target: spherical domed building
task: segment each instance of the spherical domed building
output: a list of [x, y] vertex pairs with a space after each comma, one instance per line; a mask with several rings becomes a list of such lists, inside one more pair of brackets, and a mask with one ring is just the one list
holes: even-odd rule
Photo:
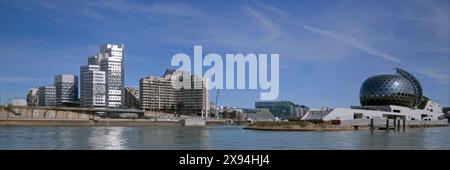
[[[346, 121], [346, 124], [359, 125], [363, 122], [369, 124], [374, 122], [374, 120], [383, 120], [386, 122], [386, 126], [389, 126], [389, 120], [397, 121], [403, 119], [403, 126], [407, 125], [406, 120], [423, 121], [437, 121], [436, 125], [442, 123], [447, 124], [447, 120], [443, 121], [444, 117], [443, 109], [442, 105], [431, 100], [423, 95], [423, 91], [421, 85], [417, 79], [411, 74], [402, 69], [396, 68], [396, 74], [386, 74], [373, 76], [365, 80], [362, 85], [360, 91], [360, 101], [362, 106], [351, 106], [351, 108], [344, 108], [322, 109], [311, 110], [302, 117], [302, 120], [322, 120], [327, 121], [340, 120], [335, 122]], [[359, 120], [355, 122], [352, 120]]]
[[365, 80], [361, 87], [360, 92], [360, 101], [362, 106], [371, 106], [390, 105], [394, 105], [410, 107], [415, 107], [419, 104], [422, 99], [422, 88], [419, 82], [414, 76], [407, 72], [401, 69], [396, 68], [397, 74], [376, 75]]

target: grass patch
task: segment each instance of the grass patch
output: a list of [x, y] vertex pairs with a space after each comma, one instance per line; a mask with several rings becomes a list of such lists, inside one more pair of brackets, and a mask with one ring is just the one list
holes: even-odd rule
[[288, 122], [256, 122], [250, 125], [252, 126], [267, 127], [284, 126], [296, 126], [305, 127], [314, 123], [303, 121], [290, 121]]

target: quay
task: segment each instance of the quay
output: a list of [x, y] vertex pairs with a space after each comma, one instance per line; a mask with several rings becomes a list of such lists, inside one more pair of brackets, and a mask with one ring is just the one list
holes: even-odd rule
[[[88, 108], [66, 107], [36, 107], [14, 106], [9, 106], [5, 107], [0, 107], [0, 126], [198, 126], [221, 125], [231, 124], [233, 121], [226, 119], [215, 119], [185, 116], [177, 117], [172, 114], [153, 112], [140, 110], [120, 109], [100, 109]], [[99, 112], [105, 114], [105, 116], [99, 116]], [[122, 117], [129, 117], [127, 118], [120, 118]]]

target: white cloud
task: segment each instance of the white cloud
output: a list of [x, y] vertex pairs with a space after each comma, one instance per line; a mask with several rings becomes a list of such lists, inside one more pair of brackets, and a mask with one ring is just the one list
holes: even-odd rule
[[400, 63], [400, 60], [394, 56], [390, 54], [385, 53], [373, 47], [372, 46], [357, 39], [352, 37], [342, 35], [336, 32], [321, 29], [308, 25], [303, 21], [275, 7], [271, 6], [261, 3], [258, 4], [260, 5], [271, 11], [280, 15], [286, 19], [292, 24], [300, 27], [310, 31], [333, 39], [343, 43], [352, 47], [366, 52], [370, 54], [375, 56], [380, 57], [385, 60], [396, 63]]
[[352, 47], [366, 52], [372, 55], [380, 57], [385, 60], [397, 63], [400, 63], [400, 60], [394, 56], [383, 52], [373, 47], [354, 38], [346, 36], [341, 35], [332, 31], [329, 31], [323, 30], [306, 25], [304, 25], [303, 28], [322, 35], [325, 36], [332, 38], [348, 45]]
[[449, 84], [450, 82], [450, 75], [448, 74], [444, 74], [440, 73], [437, 71], [433, 69], [419, 69], [419, 72], [427, 76], [440, 83]]
[[279, 38], [281, 34], [281, 31], [278, 25], [277, 25], [273, 22], [270, 19], [259, 12], [258, 12], [252, 8], [251, 8], [247, 6], [247, 7], [244, 8], [250, 15], [256, 19], [261, 26], [265, 29], [268, 36], [266, 37], [270, 40], [273, 40]]

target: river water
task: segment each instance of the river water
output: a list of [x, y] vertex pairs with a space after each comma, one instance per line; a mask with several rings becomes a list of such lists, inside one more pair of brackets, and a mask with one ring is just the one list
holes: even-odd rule
[[225, 150], [301, 150], [318, 149], [322, 150], [347, 149], [377, 149], [401, 149], [450, 149], [450, 127], [422, 128], [406, 129], [406, 131], [376, 131], [372, 133], [366, 130], [356, 131], [321, 132], [297, 132], [263, 131], [245, 130], [240, 126], [219, 126], [197, 127], [156, 126], [146, 127], [28, 127], [10, 126], [8, 127], [0, 127], [0, 149], [6, 150], [15, 149], [48, 150], [52, 149], [63, 150], [133, 150], [137, 149], [142, 150]]

